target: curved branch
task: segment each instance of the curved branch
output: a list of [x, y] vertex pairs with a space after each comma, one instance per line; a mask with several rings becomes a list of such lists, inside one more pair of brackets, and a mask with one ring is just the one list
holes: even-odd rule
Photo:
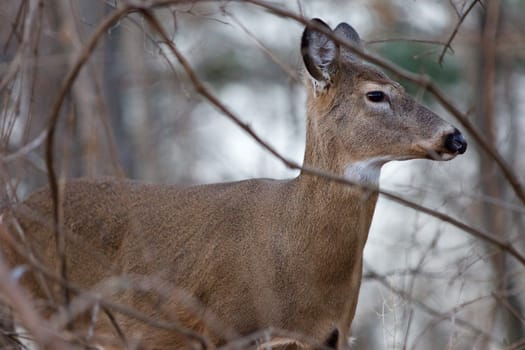
[[147, 10], [142, 10], [142, 12], [153, 29], [159, 33], [166, 44], [182, 66], [188, 76], [196, 91], [205, 98], [216, 108], [237, 125], [246, 132], [260, 145], [291, 169], [296, 169], [312, 175], [322, 177], [335, 182], [352, 186], [359, 186], [368, 190], [379, 193], [387, 198], [403, 205], [439, 219], [452, 225], [474, 236], [490, 243], [507, 252], [525, 266], [525, 257], [512, 246], [509, 242], [500, 240], [487, 232], [472, 227], [448, 215], [423, 206], [403, 198], [393, 193], [379, 189], [378, 187], [364, 184], [360, 184], [328, 172], [307, 166], [302, 166], [280, 154], [277, 150], [255, 133], [249, 125], [243, 122], [210, 91], [205, 87], [191, 67], [189, 63], [176, 47], [153, 14]]
[[[467, 131], [481, 148], [485, 152], [495, 161], [512, 188], [514, 192], [521, 202], [525, 205], [525, 190], [518, 177], [497, 150], [497, 149], [485, 141], [485, 137], [481, 134], [467, 118], [466, 115], [459, 111], [430, 80], [428, 76], [413, 73], [375, 55], [366, 52], [354, 46], [351, 42], [337, 36], [330, 30], [319, 25], [300, 15], [294, 13], [284, 8], [264, 0], [238, 0], [238, 2], [243, 2], [250, 3], [265, 9], [279, 16], [292, 19], [304, 25], [314, 29], [324, 34], [337, 43], [348, 49], [363, 59], [384, 69], [401, 78], [416, 84], [426, 90], [437, 99], [437, 100]], [[211, 0], [153, 0], [146, 3], [133, 2], [137, 10], [142, 10], [147, 11], [151, 9], [165, 7], [169, 5], [191, 2], [208, 2]], [[133, 1], [128, 0], [129, 4]]]
[[[95, 32], [90, 38], [86, 45], [83, 46], [79, 56], [72, 68], [68, 73], [55, 100], [50, 114], [46, 142], [46, 164], [51, 195], [53, 203], [53, 212], [54, 232], [56, 243], [56, 248], [59, 261], [59, 268], [63, 279], [67, 280], [67, 268], [65, 252], [66, 242], [64, 235], [61, 229], [60, 214], [60, 197], [57, 177], [54, 168], [54, 137], [62, 105], [65, 98], [72, 85], [81, 69], [87, 61], [103, 34], [119, 19], [130, 11], [129, 7], [125, 6], [116, 10], [101, 23]], [[69, 302], [69, 292], [67, 288], [63, 289], [66, 306]]]
[[[517, 196], [525, 206], [525, 191], [518, 177], [497, 150], [492, 145], [485, 141], [485, 137], [481, 134], [459, 109], [452, 103], [448, 100], [435, 84], [431, 82], [428, 76], [424, 75], [415, 74], [375, 55], [367, 53], [357, 48], [348, 41], [337, 36], [331, 31], [298, 15], [262, 0], [243, 0], [245, 1], [264, 8], [280, 16], [290, 18], [321, 32], [334, 41], [348, 49], [365, 60], [378, 66], [388, 71], [401, 78], [416, 84], [425, 89], [436, 98], [439, 103], [450, 113], [454, 116], [459, 123], [463, 126], [481, 148], [485, 152], [495, 161]], [[158, 3], [168, 2], [164, 0]]]

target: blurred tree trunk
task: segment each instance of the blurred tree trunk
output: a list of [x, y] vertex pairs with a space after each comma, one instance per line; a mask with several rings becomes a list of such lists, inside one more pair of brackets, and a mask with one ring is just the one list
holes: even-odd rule
[[[479, 98], [478, 111], [480, 129], [485, 132], [485, 141], [497, 149], [498, 126], [500, 122], [495, 112], [498, 93], [498, 83], [496, 78], [499, 65], [497, 46], [499, 39], [502, 5], [499, 0], [487, 1], [486, 9], [483, 13], [481, 24], [481, 41], [479, 57], [479, 81], [477, 94]], [[494, 251], [493, 247], [487, 247], [487, 253], [492, 265], [493, 273], [494, 303], [491, 324], [492, 328], [499, 323], [506, 334], [506, 339], [511, 343], [523, 337], [523, 330], [521, 321], [514, 316], [513, 312], [521, 313], [521, 307], [519, 300], [508, 295], [512, 289], [513, 281], [509, 273], [510, 269], [505, 253]], [[495, 165], [494, 161], [485, 154], [481, 154], [479, 168], [481, 191], [486, 196], [503, 202], [507, 200], [504, 187], [505, 181]], [[509, 239], [511, 217], [507, 211], [500, 205], [485, 201], [482, 208], [484, 224], [487, 230], [505, 240]], [[488, 341], [484, 347], [489, 348]], [[501, 322], [496, 322], [499, 317]]]
[[[120, 63], [126, 67], [127, 109], [126, 117], [131, 120], [132, 126], [128, 128], [128, 133], [131, 137], [134, 152], [133, 159], [140, 159], [140, 166], [134, 168], [134, 177], [145, 179], [157, 179], [161, 166], [158, 162], [158, 152], [155, 148], [162, 140], [156, 140], [154, 129], [156, 122], [159, 118], [156, 114], [157, 109], [152, 106], [150, 102], [154, 97], [152, 93], [153, 86], [156, 82], [156, 79], [149, 68], [146, 61], [147, 50], [145, 43], [147, 32], [146, 28], [131, 25], [121, 37], [122, 50], [127, 53], [121, 57]], [[137, 17], [137, 23], [141, 23], [141, 18]]]
[[[127, 177], [134, 177], [136, 172], [135, 155], [133, 144], [127, 130], [125, 122], [124, 110], [122, 105], [124, 98], [124, 94], [122, 88], [124, 84], [119, 80], [121, 72], [124, 70], [122, 62], [119, 59], [119, 50], [121, 46], [122, 36], [122, 30], [120, 25], [115, 25], [105, 36], [104, 42], [103, 77], [103, 91], [109, 115], [111, 128], [114, 134], [118, 156]], [[107, 3], [105, 5], [105, 16], [114, 11], [114, 6]]]

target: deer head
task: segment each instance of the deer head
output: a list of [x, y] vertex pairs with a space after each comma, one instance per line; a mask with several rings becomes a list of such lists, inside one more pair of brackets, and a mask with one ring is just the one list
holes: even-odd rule
[[[324, 168], [360, 181], [377, 181], [380, 167], [388, 161], [427, 158], [438, 160], [448, 160], [466, 151], [467, 143], [460, 132], [407, 94], [402, 86], [389, 78], [381, 71], [365, 63], [347, 47], [341, 46], [325, 34], [308, 26], [303, 33], [301, 45], [303, 58], [310, 82], [308, 105], [308, 115], [307, 148], [305, 159], [306, 164]], [[357, 32], [348, 23], [340, 23], [332, 33], [356, 48], [362, 50], [362, 43]], [[322, 20], [313, 19], [313, 24], [331, 30]]]

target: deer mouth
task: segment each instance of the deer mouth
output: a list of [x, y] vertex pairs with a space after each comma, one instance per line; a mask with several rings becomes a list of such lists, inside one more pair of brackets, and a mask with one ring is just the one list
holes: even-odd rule
[[441, 146], [436, 146], [432, 147], [425, 145], [418, 144], [416, 147], [416, 151], [418, 155], [413, 156], [407, 159], [427, 159], [437, 161], [447, 161], [455, 158], [459, 153], [457, 152], [451, 152], [445, 149]]
[[427, 159], [430, 159], [440, 161], [447, 161], [452, 159], [456, 157], [459, 153], [453, 153], [438, 151], [427, 151]]

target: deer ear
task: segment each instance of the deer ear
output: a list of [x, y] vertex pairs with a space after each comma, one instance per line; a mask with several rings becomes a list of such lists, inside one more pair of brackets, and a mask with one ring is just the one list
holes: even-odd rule
[[[350, 43], [355, 47], [363, 51], [363, 46], [362, 41], [359, 36], [359, 35], [353, 27], [348, 24], [343, 22], [341, 23], [335, 28], [334, 33], [340, 38]], [[341, 54], [343, 60], [353, 62], [359, 62], [360, 58], [357, 56], [349, 49], [347, 47], [341, 46], [340, 50]]]
[[[339, 49], [338, 45], [323, 33], [311, 28], [306, 27], [303, 33], [301, 41], [301, 49], [303, 60], [307, 70], [313, 79], [319, 83], [319, 85], [323, 87], [328, 86], [331, 80], [331, 76], [334, 74], [336, 65], [334, 64], [337, 60], [339, 55]], [[318, 26], [322, 26], [331, 31], [330, 27], [326, 23], [319, 19], [315, 18], [310, 21]]]

